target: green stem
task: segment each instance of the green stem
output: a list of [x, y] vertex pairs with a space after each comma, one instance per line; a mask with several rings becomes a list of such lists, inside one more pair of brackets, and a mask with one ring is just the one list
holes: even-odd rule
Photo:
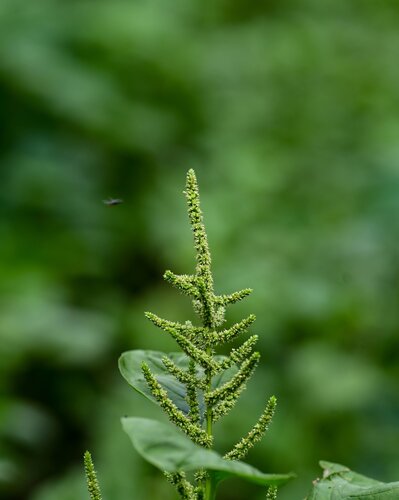
[[[214, 500], [215, 496], [214, 486], [211, 478], [207, 472], [205, 484], [205, 500]], [[206, 432], [209, 437], [212, 437], [212, 408], [209, 404], [206, 411]], [[210, 392], [212, 387], [211, 388], [212, 375], [210, 371], [208, 371], [207, 376], [207, 392]], [[208, 355], [212, 356], [212, 351], [210, 347], [207, 347], [206, 351]]]
[[[206, 477], [205, 488], [205, 500], [213, 500], [215, 497], [215, 491], [214, 491], [212, 479], [210, 477], [208, 473]], [[207, 427], [207, 432], [208, 436], [212, 436], [212, 419], [211, 410], [209, 407], [207, 410], [207, 417], [206, 421]]]

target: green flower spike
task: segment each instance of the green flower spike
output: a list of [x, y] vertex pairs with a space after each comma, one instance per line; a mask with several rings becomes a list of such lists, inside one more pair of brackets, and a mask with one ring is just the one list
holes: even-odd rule
[[87, 487], [90, 495], [90, 500], [101, 500], [101, 494], [100, 489], [91, 455], [89, 451], [84, 452], [84, 464], [87, 483]]
[[270, 486], [268, 489], [266, 497], [266, 500], [276, 500], [277, 498], [277, 487], [275, 486]]
[[277, 402], [275, 396], [271, 396], [264, 411], [258, 421], [249, 433], [238, 443], [234, 447], [230, 452], [226, 454], [224, 458], [231, 460], [240, 460], [245, 457], [249, 450], [259, 441], [260, 441], [267, 430], [274, 414]]

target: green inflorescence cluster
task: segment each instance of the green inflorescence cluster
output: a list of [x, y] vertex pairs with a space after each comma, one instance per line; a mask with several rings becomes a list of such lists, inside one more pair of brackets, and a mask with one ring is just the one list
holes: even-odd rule
[[[238, 348], [232, 349], [228, 357], [219, 362], [215, 356], [215, 348], [234, 340], [247, 331], [255, 320], [255, 316], [251, 315], [227, 329], [218, 329], [225, 321], [225, 307], [246, 298], [252, 290], [246, 289], [227, 295], [215, 295], [211, 266], [211, 257], [201, 210], [197, 180], [193, 170], [188, 170], [185, 194], [187, 201], [189, 218], [194, 238], [196, 253], [196, 272], [192, 275], [177, 275], [168, 270], [164, 275], [165, 280], [192, 299], [194, 309], [201, 318], [202, 326], [194, 326], [190, 322], [178, 323], [160, 318], [154, 314], [147, 312], [146, 317], [155, 325], [171, 335], [190, 360], [187, 371], [182, 369], [166, 356], [162, 360], [166, 368], [178, 381], [186, 386], [186, 400], [190, 409], [188, 416], [177, 408], [145, 362], [141, 363], [143, 374], [154, 397], [172, 422], [176, 425], [196, 443], [206, 448], [212, 447], [213, 439], [212, 424], [228, 413], [232, 409], [258, 364], [260, 354], [253, 349], [258, 337], [252, 336]], [[245, 437], [234, 446], [223, 458], [229, 460], [241, 460], [263, 435], [271, 421], [276, 405], [276, 398], [272, 395], [258, 421]], [[207, 478], [206, 470], [196, 474], [196, 485], [191, 484], [183, 473], [167, 474], [168, 479], [176, 488], [181, 498], [186, 499], [212, 498], [211, 485]], [[212, 390], [212, 377], [234, 365], [240, 365], [237, 372], [221, 386]], [[202, 391], [205, 405], [205, 417], [202, 425], [199, 409], [199, 391]], [[275, 498], [275, 488], [269, 488], [269, 498]], [[201, 376], [197, 373], [196, 365], [202, 367]]]
[[267, 492], [266, 499], [267, 500], [276, 500], [277, 496], [277, 488], [278, 487], [272, 486], [270, 487], [269, 487]]
[[100, 489], [91, 455], [89, 451], [86, 451], [84, 455], [84, 462], [87, 485], [90, 497], [90, 500], [101, 500], [101, 494]]

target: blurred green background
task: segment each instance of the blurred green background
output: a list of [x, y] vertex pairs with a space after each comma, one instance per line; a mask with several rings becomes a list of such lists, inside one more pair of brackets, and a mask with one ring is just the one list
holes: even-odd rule
[[[392, 0], [305, 0], [225, 1], [150, 0], [112, 1], [0, 0], [0, 215], [0, 497], [9, 500], [87, 500], [81, 462], [83, 451], [89, 447], [96, 461], [105, 500], [175, 499], [175, 493], [156, 469], [142, 462], [121, 430], [119, 418], [124, 415], [161, 416], [157, 409], [130, 389], [116, 370], [119, 353], [132, 348], [175, 350], [175, 344], [143, 318], [144, 309], [174, 320], [193, 319], [190, 302], [161, 280], [164, 269], [188, 274], [194, 267], [194, 252], [182, 194], [186, 169], [196, 169], [213, 258], [216, 289], [221, 294], [252, 286], [254, 295], [228, 310], [229, 323], [254, 312], [258, 319], [251, 332], [259, 334], [262, 363], [238, 407], [216, 427], [218, 449], [225, 450], [253, 425], [268, 396], [276, 393], [280, 406], [266, 439], [250, 454], [248, 461], [267, 472], [297, 471], [299, 478], [280, 490], [280, 500], [301, 500], [319, 473], [318, 459], [340, 462], [382, 480], [399, 480], [398, 306], [399, 292], [399, 4]], [[223, 484], [220, 500], [265, 499], [265, 491], [238, 481]], [[101, 201], [110, 196], [124, 198], [125, 204], [108, 209]]]

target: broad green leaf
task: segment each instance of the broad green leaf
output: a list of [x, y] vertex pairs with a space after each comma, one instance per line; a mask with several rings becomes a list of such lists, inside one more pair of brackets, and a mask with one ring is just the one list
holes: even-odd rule
[[193, 471], [204, 468], [209, 471], [215, 483], [219, 482], [229, 477], [239, 477], [260, 485], [280, 485], [286, 482], [294, 476], [293, 474], [265, 474], [244, 462], [224, 460], [217, 452], [205, 449], [193, 443], [190, 439], [177, 429], [168, 424], [161, 423], [150, 419], [131, 417], [122, 419], [122, 424], [125, 431], [129, 436], [135, 448], [142, 457], [161, 470], [170, 472], [185, 471]]
[[[185, 399], [186, 393], [186, 389], [184, 385], [179, 382], [170, 374], [162, 363], [162, 359], [166, 354], [158, 351], [138, 350], [124, 352], [119, 359], [119, 368], [122, 375], [131, 386], [137, 391], [152, 401], [158, 404], [150, 391], [142, 373], [141, 367], [142, 361], [146, 362], [161, 384], [166, 390], [169, 396], [176, 406], [186, 415], [189, 413], [189, 408]], [[218, 375], [213, 378], [212, 383], [213, 388], [221, 386], [237, 371], [237, 367], [235, 366]], [[170, 353], [166, 355], [180, 368], [187, 369], [189, 360], [185, 354], [181, 353]], [[204, 404], [202, 391], [198, 391], [199, 395], [200, 413], [202, 420], [204, 415]], [[199, 366], [196, 373], [203, 376], [203, 370]], [[223, 356], [216, 356], [216, 360], [220, 361], [226, 357]]]
[[337, 464], [321, 461], [320, 464], [323, 469], [323, 479], [315, 481], [312, 491], [307, 500], [347, 500], [351, 499], [356, 500], [398, 500], [399, 496], [399, 482], [383, 483], [356, 473], [344, 466]]

